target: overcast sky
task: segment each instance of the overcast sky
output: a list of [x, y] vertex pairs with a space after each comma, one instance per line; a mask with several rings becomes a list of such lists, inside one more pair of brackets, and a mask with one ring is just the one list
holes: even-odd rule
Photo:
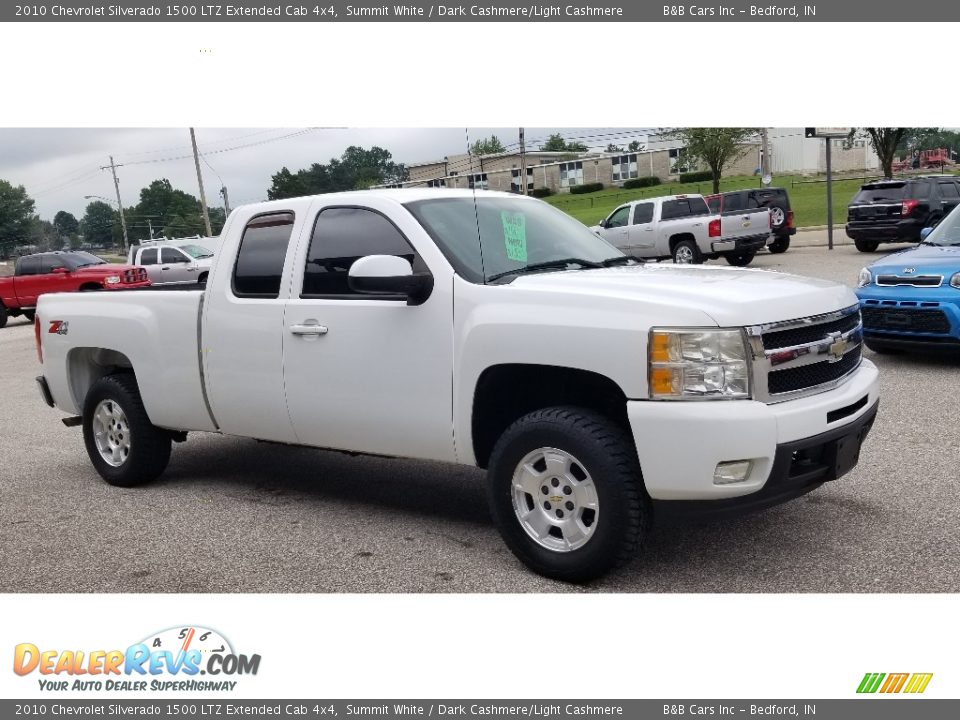
[[[118, 165], [121, 195], [125, 207], [138, 203], [140, 189], [159, 178], [168, 178], [175, 187], [198, 196], [198, 188], [188, 129], [22, 129], [0, 128], [0, 179], [25, 187], [36, 203], [36, 212], [50, 221], [58, 210], [65, 210], [80, 218], [89, 200], [84, 195], [102, 196], [114, 201], [115, 193], [109, 170], [101, 170], [111, 154]], [[368, 148], [376, 144], [390, 151], [397, 162], [413, 163], [465, 152], [467, 145], [467, 132], [464, 128], [408, 129], [197, 128], [197, 141], [205, 162], [201, 163], [208, 204], [221, 207], [220, 186], [227, 185], [231, 206], [265, 199], [272, 175], [285, 165], [292, 171], [337, 157], [351, 144]], [[604, 149], [609, 141], [623, 146], [633, 139], [645, 140], [643, 129], [591, 128], [527, 128], [528, 149], [533, 149], [552, 132], [560, 132], [569, 139], [580, 139], [592, 148]], [[508, 148], [517, 146], [517, 128], [469, 128], [470, 141], [496, 134]]]

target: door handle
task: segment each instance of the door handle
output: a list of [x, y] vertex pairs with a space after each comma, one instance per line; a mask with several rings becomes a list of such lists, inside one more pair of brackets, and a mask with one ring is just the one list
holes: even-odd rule
[[189, 272], [196, 272], [197, 268], [193, 267], [191, 267], [186, 269]]
[[163, 266], [162, 265], [161, 270], [168, 270], [171, 268], [168, 266]]
[[320, 336], [328, 333], [328, 329], [326, 326], [318, 325], [311, 325], [298, 324], [290, 326], [290, 332], [295, 335], [302, 336]]

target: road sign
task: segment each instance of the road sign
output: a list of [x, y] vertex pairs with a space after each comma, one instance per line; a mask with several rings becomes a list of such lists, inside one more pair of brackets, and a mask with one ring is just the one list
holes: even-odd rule
[[810, 138], [840, 138], [848, 136], [853, 128], [849, 127], [841, 128], [805, 128], [805, 137]]

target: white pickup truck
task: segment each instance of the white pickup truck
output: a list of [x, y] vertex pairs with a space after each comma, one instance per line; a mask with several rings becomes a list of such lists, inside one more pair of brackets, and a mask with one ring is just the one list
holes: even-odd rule
[[642, 199], [629, 202], [618, 207], [592, 230], [625, 253], [641, 258], [658, 259], [672, 258], [675, 263], [688, 264], [700, 264], [706, 259], [725, 258], [730, 265], [745, 266], [752, 261], [757, 251], [766, 245], [771, 236], [771, 216], [767, 208], [749, 209], [737, 214], [712, 214], [704, 197], [695, 193]]
[[589, 580], [632, 558], [656, 513], [755, 510], [796, 497], [852, 469], [878, 409], [878, 372], [861, 355], [861, 323], [855, 294], [839, 284], [766, 271], [640, 263], [622, 254], [577, 221], [540, 200], [502, 193], [448, 189], [354, 191], [237, 207], [230, 216], [206, 288], [41, 296], [35, 317], [44, 401], [70, 414], [65, 424], [82, 425], [85, 446], [95, 468], [108, 483], [130, 487], [159, 477], [169, 462], [172, 444], [196, 430], [359, 453], [463, 463], [487, 469], [490, 507], [505, 541], [520, 560], [539, 573], [571, 581]]

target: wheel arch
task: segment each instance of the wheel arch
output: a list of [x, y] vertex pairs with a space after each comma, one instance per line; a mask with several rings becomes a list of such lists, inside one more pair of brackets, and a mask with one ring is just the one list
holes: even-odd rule
[[119, 373], [131, 374], [136, 381], [136, 375], [133, 364], [126, 355], [116, 350], [94, 347], [78, 347], [70, 350], [67, 356], [67, 377], [69, 389], [75, 406], [82, 411], [87, 394], [92, 386], [99, 380], [108, 375]]
[[487, 466], [494, 446], [501, 435], [513, 422], [533, 411], [561, 405], [579, 406], [599, 412], [625, 428], [630, 438], [626, 395], [617, 383], [605, 375], [577, 368], [536, 364], [511, 363], [494, 365], [484, 370], [478, 378], [474, 390], [471, 417], [472, 448], [476, 464], [483, 469]]
[[680, 233], [670, 236], [669, 241], [669, 248], [672, 255], [676, 247], [680, 242], [687, 240], [692, 241], [696, 246], [697, 242], [696, 238], [692, 233], [686, 232], [688, 233]]

